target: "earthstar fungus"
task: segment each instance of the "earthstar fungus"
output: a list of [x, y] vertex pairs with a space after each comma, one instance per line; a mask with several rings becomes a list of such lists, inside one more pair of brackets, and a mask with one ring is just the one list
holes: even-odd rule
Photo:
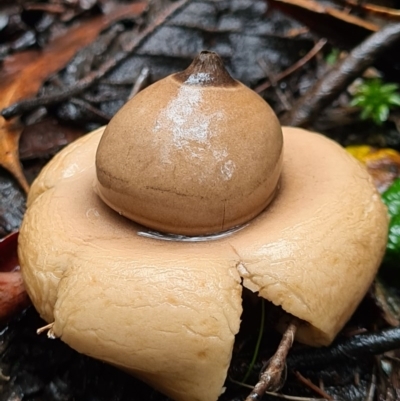
[[156, 230], [183, 235], [204, 235], [226, 230], [247, 222], [260, 213], [270, 202], [276, 190], [282, 166], [282, 134], [280, 125], [273, 111], [263, 99], [247, 87], [230, 77], [218, 55], [210, 52], [203, 52], [196, 58], [188, 69], [159, 81], [140, 93], [127, 103], [109, 123], [99, 144], [96, 159], [98, 183], [98, 193], [105, 202], [119, 213], [139, 223]]
[[[338, 145], [322, 135], [290, 127], [280, 128], [272, 111], [260, 97], [230, 77], [216, 54], [203, 51], [187, 70], [163, 79], [138, 94], [119, 111], [105, 130], [101, 128], [83, 137], [60, 152], [44, 169], [33, 185], [19, 238], [19, 257], [27, 290], [35, 306], [46, 321], [53, 322], [53, 333], [78, 351], [108, 362], [135, 375], [177, 401], [216, 401], [222, 390], [242, 312], [242, 285], [305, 322], [297, 329], [296, 340], [316, 347], [329, 344], [352, 314], [373, 280], [385, 249], [388, 221], [386, 211], [365, 169]], [[156, 234], [154, 230], [177, 234]]]

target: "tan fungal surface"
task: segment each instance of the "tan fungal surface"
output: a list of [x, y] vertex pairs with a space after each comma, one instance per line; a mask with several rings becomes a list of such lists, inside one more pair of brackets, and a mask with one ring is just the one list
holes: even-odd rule
[[226, 71], [218, 55], [208, 52], [202, 52], [187, 70], [170, 76], [155, 83], [127, 102], [108, 124], [98, 149], [97, 160], [98, 193], [105, 202], [119, 213], [137, 222], [153, 229], [165, 232], [188, 235], [200, 235], [223, 231], [246, 222], [260, 213], [270, 202], [274, 195], [282, 165], [282, 135], [280, 125], [272, 109], [260, 96], [242, 84], [232, 79]]
[[36, 308], [48, 322], [54, 322], [54, 333], [76, 350], [127, 370], [177, 401], [215, 401], [221, 392], [230, 361], [235, 336], [240, 328], [242, 280], [244, 286], [306, 322], [299, 330], [297, 340], [316, 346], [329, 344], [353, 312], [367, 290], [377, 270], [385, 248], [387, 231], [387, 213], [365, 169], [339, 146], [325, 137], [299, 129], [283, 128], [285, 148], [282, 176], [277, 196], [266, 210], [240, 230], [215, 240], [193, 242], [165, 240], [143, 236], [147, 229], [124, 218], [103, 203], [92, 188], [96, 180], [95, 154], [103, 129], [82, 138], [59, 153], [47, 166], [32, 186], [28, 208], [19, 236], [19, 257], [27, 290]]

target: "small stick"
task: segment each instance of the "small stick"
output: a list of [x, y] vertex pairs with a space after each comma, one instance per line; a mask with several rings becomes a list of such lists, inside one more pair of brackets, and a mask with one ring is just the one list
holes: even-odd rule
[[376, 380], [377, 382], [376, 373], [376, 366], [374, 365], [372, 373], [372, 376], [370, 385], [368, 389], [367, 396], [365, 401], [373, 401], [374, 399], [375, 394], [376, 390]]
[[37, 335], [39, 335], [43, 333], [43, 332], [52, 330], [54, 323], [55, 322], [51, 323], [50, 323], [36, 330], [38, 331], [36, 331]]
[[10, 380], [10, 376], [8, 376], [4, 375], [1, 369], [0, 370], [0, 381], [8, 381]]
[[306, 378], [297, 371], [294, 372], [294, 373], [297, 379], [308, 387], [320, 396], [329, 401], [333, 401], [333, 397], [332, 397], [323, 390], [317, 386], [310, 380]]
[[348, 56], [342, 60], [321, 79], [303, 96], [295, 102], [291, 111], [285, 114], [281, 120], [282, 124], [285, 125], [304, 127], [312, 123], [316, 117], [342, 93], [348, 86], [357, 77], [376, 61], [379, 56], [400, 40], [400, 23], [388, 24], [379, 31], [373, 34], [352, 50]]
[[[271, 76], [269, 79], [270, 85], [274, 88], [275, 92], [283, 107], [286, 111], [290, 109], [290, 104], [285, 93], [283, 93], [277, 84], [277, 82], [274, 76]], [[266, 71], [269, 69], [266, 62], [262, 59], [261, 59], [259, 60], [258, 61], [259, 65]]]
[[[286, 69], [274, 77], [273, 82], [276, 83], [295, 72], [302, 67], [320, 52], [327, 42], [327, 39], [320, 39], [308, 53], [291, 66]], [[261, 84], [254, 89], [255, 93], [260, 93], [272, 86], [271, 80], [267, 80], [267, 81]]]
[[297, 318], [292, 318], [282, 338], [277, 350], [270, 360], [268, 365], [262, 374], [258, 382], [252, 391], [246, 399], [246, 401], [252, 401], [261, 399], [261, 398], [267, 390], [275, 390], [280, 388], [281, 378], [286, 365], [286, 357], [293, 343], [295, 334], [300, 322]]
[[[265, 391], [265, 394], [268, 395], [279, 398], [295, 401], [326, 401], [326, 399], [324, 398], [313, 398], [297, 396], [288, 395], [281, 393]], [[233, 383], [239, 386], [251, 389], [254, 389], [254, 386], [248, 385], [242, 382], [237, 381], [231, 378], [229, 380]]]
[[400, 362], [400, 358], [395, 357], [390, 355], [383, 355], [382, 354], [381, 359], [384, 359], [392, 361], [399, 363]]
[[324, 398], [312, 398], [306, 397], [292, 396], [279, 393], [271, 392], [265, 392], [265, 394], [276, 397], [289, 400], [298, 401], [326, 401], [326, 399]]
[[102, 123], [108, 123], [111, 117], [107, 115], [97, 108], [92, 105], [87, 101], [79, 98], [73, 98], [69, 101], [73, 104], [74, 104], [80, 108], [85, 109], [89, 112], [95, 115], [101, 122]]
[[134, 84], [130, 94], [129, 93], [128, 99], [132, 98], [145, 87], [146, 84], [150, 75], [150, 69], [146, 66], [144, 67], [143, 67], [139, 75]]
[[385, 7], [374, 4], [370, 4], [357, 1], [353, 0], [344, 0], [345, 3], [352, 7], [355, 7], [362, 10], [367, 13], [375, 15], [379, 17], [384, 18], [388, 20], [399, 21], [400, 19], [400, 12], [398, 9]]

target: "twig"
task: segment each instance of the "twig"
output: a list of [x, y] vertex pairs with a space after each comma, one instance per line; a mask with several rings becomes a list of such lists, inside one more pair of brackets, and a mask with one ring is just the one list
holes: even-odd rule
[[[327, 39], [320, 39], [308, 53], [291, 66], [286, 69], [274, 77], [274, 82], [278, 82], [286, 77], [290, 75], [302, 67], [320, 52], [327, 42]], [[260, 93], [272, 86], [272, 81], [268, 80], [261, 84], [254, 89], [255, 92]]]
[[324, 401], [327, 399], [323, 398], [312, 398], [306, 397], [292, 396], [284, 394], [272, 392], [265, 392], [265, 394], [276, 397], [289, 400], [298, 401]]
[[342, 60], [320, 80], [303, 96], [295, 103], [291, 111], [285, 114], [281, 120], [282, 124], [294, 126], [307, 126], [334, 100], [338, 97], [341, 92], [346, 89], [349, 84], [365, 70], [376, 61], [379, 56], [400, 40], [400, 23], [390, 24], [370, 36], [358, 46], [354, 48], [348, 56]]
[[79, 98], [73, 98], [69, 101], [73, 104], [74, 104], [80, 108], [86, 109], [89, 112], [98, 117], [99, 121], [104, 124], [108, 123], [111, 117], [107, 115], [97, 108], [93, 106], [87, 101], [83, 100]]
[[46, 325], [37, 329], [36, 333], [39, 335], [46, 331], [48, 331], [52, 330], [52, 329], [54, 325], [54, 323], [50, 323]]
[[344, 0], [345, 3], [352, 7], [357, 7], [355, 8], [360, 9], [369, 14], [373, 14], [381, 18], [388, 20], [399, 21], [400, 19], [400, 12], [398, 9], [385, 7], [374, 4], [364, 4], [360, 2], [353, 0]]
[[[288, 395], [280, 393], [274, 392], [265, 391], [265, 394], [268, 395], [279, 398], [296, 401], [326, 401], [326, 399], [324, 398], [313, 398], [296, 396]], [[254, 389], [254, 386], [251, 386], [241, 382], [235, 380], [231, 378], [229, 380], [233, 383], [245, 388]]]
[[365, 401], [373, 401], [374, 399], [375, 394], [376, 390], [376, 367], [374, 364], [373, 368], [371, 381], [370, 385], [368, 389], [367, 395]]
[[270, 360], [268, 365], [262, 374], [258, 382], [252, 391], [246, 399], [246, 401], [251, 401], [260, 399], [263, 396], [267, 389], [274, 390], [281, 388], [281, 377], [286, 365], [286, 361], [287, 355], [293, 343], [295, 334], [300, 323], [297, 318], [292, 318], [282, 338], [277, 350]]
[[159, 17], [139, 34], [128, 44], [124, 46], [125, 51], [117, 54], [111, 59], [106, 61], [96, 70], [91, 72], [83, 78], [77, 81], [74, 86], [59, 93], [32, 99], [25, 100], [14, 104], [2, 110], [1, 114], [4, 118], [8, 119], [32, 110], [38, 107], [59, 103], [79, 94], [91, 86], [116, 67], [130, 55], [135, 50], [145, 42], [149, 37], [152, 34], [160, 28], [160, 26], [172, 17], [187, 4], [191, 0], [181, 0], [175, 2]]
[[[274, 75], [271, 75], [269, 78], [270, 85], [272, 86], [275, 92], [283, 107], [286, 111], [290, 109], [290, 104], [285, 93], [284, 94], [278, 85], [277, 86], [277, 81]], [[271, 69], [263, 59], [259, 59], [258, 62], [261, 67], [266, 72]]]
[[346, 361], [353, 359], [355, 360], [359, 357], [370, 355], [378, 355], [395, 349], [400, 348], [400, 327], [382, 330], [378, 332], [360, 334], [337, 342], [329, 348], [315, 348], [299, 351], [293, 351], [287, 359], [287, 364], [289, 368], [294, 368], [298, 369], [310, 367], [316, 368], [330, 364]]
[[317, 394], [325, 399], [329, 401], [333, 401], [333, 397], [332, 397], [323, 390], [317, 386], [310, 380], [306, 378], [297, 371], [294, 372], [294, 373], [297, 379], [312, 390]]
[[66, 10], [65, 6], [64, 6], [60, 4], [35, 4], [29, 3], [24, 5], [24, 9], [26, 10], [30, 10], [41, 11], [51, 14], [62, 14], [67, 11]]
[[361, 385], [360, 384], [360, 376], [359, 372], [355, 372], [354, 375], [354, 384], [357, 386]]
[[382, 355], [381, 359], [384, 359], [392, 361], [398, 363], [400, 362], [400, 358], [399, 358], [389, 355], [385, 354], [387, 355]]
[[131, 92], [128, 97], [128, 100], [132, 98], [140, 91], [145, 87], [147, 82], [150, 75], [150, 69], [146, 66], [142, 68], [142, 69], [132, 88]]
[[6, 382], [10, 380], [10, 376], [8, 376], [4, 375], [1, 369], [0, 370], [0, 381], [6, 381]]

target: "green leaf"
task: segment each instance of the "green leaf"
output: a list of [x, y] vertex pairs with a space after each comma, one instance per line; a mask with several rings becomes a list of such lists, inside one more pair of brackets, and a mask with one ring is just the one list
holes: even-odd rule
[[333, 48], [330, 53], [326, 56], [325, 60], [328, 65], [332, 65], [335, 64], [338, 59], [340, 54], [340, 50], [336, 48]]
[[372, 112], [373, 110], [372, 106], [368, 105], [364, 107], [363, 108], [361, 112], [361, 116], [360, 114], [361, 119], [367, 119], [372, 116]]
[[398, 85], [396, 84], [385, 84], [381, 86], [381, 92], [386, 94], [390, 94], [398, 90]]
[[389, 106], [386, 104], [382, 104], [378, 107], [377, 114], [378, 120], [381, 122], [383, 122], [387, 120], [389, 113]]
[[360, 108], [360, 118], [365, 120], [369, 119], [373, 120], [375, 124], [380, 125], [387, 120], [391, 109], [394, 107], [400, 106], [400, 94], [396, 92], [399, 88], [398, 84], [390, 83], [384, 84], [381, 79], [370, 79], [372, 80], [367, 80], [358, 86], [353, 98], [350, 103], [351, 106], [355, 106]]
[[391, 94], [391, 96], [389, 98], [390, 104], [398, 106], [400, 106], [400, 94], [398, 94], [394, 93], [396, 94]]
[[350, 103], [351, 106], [357, 106], [362, 105], [363, 101], [363, 99], [360, 95], [359, 97], [353, 98]]
[[388, 208], [388, 211], [390, 218], [388, 240], [385, 257], [385, 262], [389, 264], [399, 263], [400, 257], [400, 178], [397, 178], [392, 184], [381, 196], [383, 201]]
[[388, 208], [389, 213], [390, 217], [395, 217], [393, 216], [399, 215], [400, 217], [400, 178], [397, 178], [392, 184], [382, 195], [382, 199]]

